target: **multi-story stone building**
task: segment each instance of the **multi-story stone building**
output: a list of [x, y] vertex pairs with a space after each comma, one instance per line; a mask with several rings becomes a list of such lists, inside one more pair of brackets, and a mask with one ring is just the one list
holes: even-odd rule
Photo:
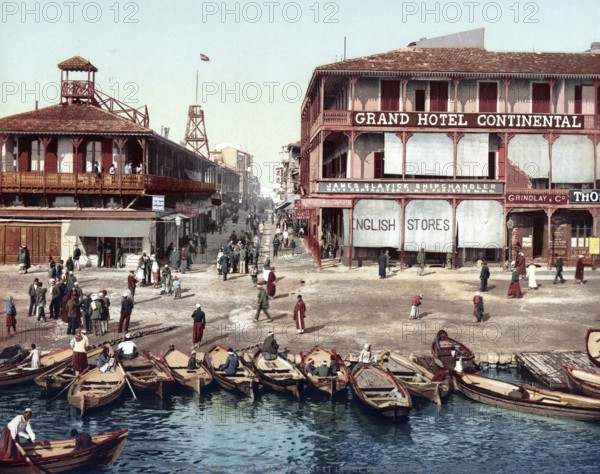
[[411, 263], [420, 247], [425, 249], [429, 260], [443, 262], [449, 257], [454, 268], [481, 258], [505, 264], [520, 249], [528, 259], [550, 265], [556, 253], [572, 265], [581, 253], [590, 264], [597, 242], [600, 205], [599, 179], [600, 123], [600, 49], [580, 53], [496, 52], [479, 47], [422, 47], [418, 45], [317, 67], [311, 77], [301, 111], [301, 187], [304, 195], [296, 210], [307, 222], [309, 242], [318, 258], [324, 232], [334, 232], [347, 264], [373, 259], [385, 247], [404, 262]]

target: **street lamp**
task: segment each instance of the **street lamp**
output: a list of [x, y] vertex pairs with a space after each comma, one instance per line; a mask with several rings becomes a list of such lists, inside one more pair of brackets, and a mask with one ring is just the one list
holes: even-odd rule
[[510, 270], [512, 259], [512, 231], [514, 227], [514, 222], [510, 217], [506, 224], [508, 231], [508, 235], [507, 242], [508, 248], [509, 268]]
[[181, 218], [178, 214], [175, 219], [176, 227], [176, 245], [178, 249], [179, 247], [179, 228], [181, 224], [182, 219]]

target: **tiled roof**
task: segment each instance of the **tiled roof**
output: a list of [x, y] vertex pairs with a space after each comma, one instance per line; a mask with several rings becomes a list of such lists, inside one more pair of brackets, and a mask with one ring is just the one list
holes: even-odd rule
[[88, 71], [97, 72], [98, 70], [92, 63], [85, 59], [80, 56], [75, 56], [58, 64], [58, 68], [62, 70], [73, 71]]
[[502, 52], [490, 51], [480, 48], [425, 48], [409, 47], [382, 53], [338, 62], [317, 67], [315, 72], [351, 71], [364, 72], [368, 71], [420, 73], [439, 72], [456, 73], [476, 73], [506, 75], [529, 75], [542, 74], [550, 76], [555, 75], [594, 75], [600, 77], [600, 54], [588, 53], [521, 52]]
[[96, 106], [83, 103], [74, 103], [70, 104], [61, 104], [6, 117], [0, 119], [0, 133], [26, 133], [55, 134], [137, 134], [151, 134], [151, 130]]

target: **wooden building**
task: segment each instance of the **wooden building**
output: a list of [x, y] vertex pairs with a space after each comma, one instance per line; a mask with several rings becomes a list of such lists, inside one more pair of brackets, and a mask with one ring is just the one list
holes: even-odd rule
[[413, 263], [419, 248], [425, 248], [428, 260], [443, 263], [451, 260], [452, 268], [469, 264], [481, 258], [505, 264], [520, 249], [528, 259], [551, 265], [555, 253], [572, 265], [581, 253], [589, 264], [590, 237], [598, 235], [600, 164], [600, 50], [580, 53], [496, 52], [479, 47], [411, 47], [316, 67], [311, 77], [301, 111], [301, 179], [303, 199], [297, 204], [297, 214], [307, 220], [310, 246], [318, 260], [329, 231], [335, 235], [346, 264], [355, 265], [374, 260], [381, 249], [387, 248], [405, 264]]
[[[89, 257], [95, 258], [97, 244], [101, 240], [115, 248], [120, 243], [126, 255], [136, 256], [143, 252], [164, 249], [175, 232], [174, 220], [161, 220], [180, 203], [193, 202], [197, 209], [210, 207], [210, 198], [218, 189], [214, 163], [153, 131], [149, 126], [149, 117], [146, 108], [134, 109], [95, 90], [96, 66], [78, 56], [60, 63], [61, 77], [61, 100], [59, 104], [0, 119], [1, 168], [0, 173], [0, 263], [14, 263], [19, 245], [26, 244], [30, 250], [32, 263], [46, 263], [49, 255], [66, 259], [72, 252], [75, 244], [81, 244]], [[204, 216], [183, 216], [183, 229], [176, 229], [179, 236], [198, 230]], [[152, 202], [152, 196], [164, 196], [164, 211], [159, 210]]]

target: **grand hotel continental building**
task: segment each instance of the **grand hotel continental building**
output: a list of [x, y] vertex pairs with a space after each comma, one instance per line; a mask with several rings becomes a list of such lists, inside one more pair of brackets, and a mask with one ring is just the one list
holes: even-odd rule
[[410, 47], [317, 67], [313, 73], [301, 111], [301, 198], [296, 207], [298, 217], [305, 219], [311, 249], [320, 260], [324, 235], [334, 234], [344, 262], [350, 266], [373, 260], [381, 249], [390, 249], [392, 256], [410, 265], [421, 247], [426, 250], [429, 262], [451, 262], [453, 268], [471, 264], [481, 258], [504, 264], [519, 251], [543, 265], [551, 265], [555, 255], [560, 255], [570, 266], [582, 253], [588, 265], [594, 260], [593, 236], [598, 235], [600, 204], [600, 144], [600, 51], [573, 53], [495, 52], [478, 47], [438, 48]]

